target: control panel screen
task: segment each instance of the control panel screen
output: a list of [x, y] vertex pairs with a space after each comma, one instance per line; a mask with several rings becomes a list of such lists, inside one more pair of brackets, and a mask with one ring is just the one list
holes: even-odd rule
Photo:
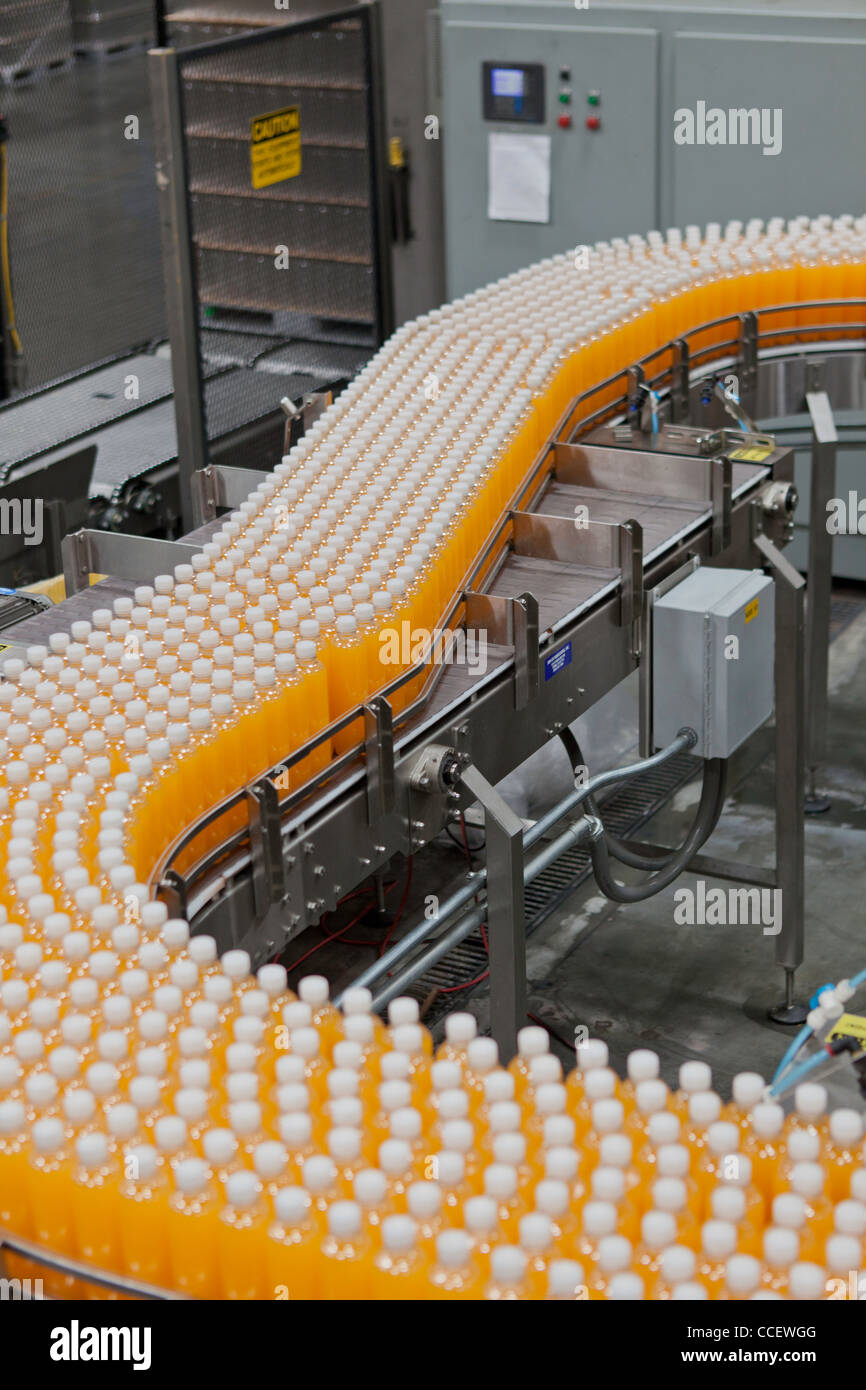
[[544, 97], [544, 67], [539, 64], [521, 64], [485, 62], [482, 69], [483, 117], [486, 121], [519, 122], [541, 124], [545, 122]]

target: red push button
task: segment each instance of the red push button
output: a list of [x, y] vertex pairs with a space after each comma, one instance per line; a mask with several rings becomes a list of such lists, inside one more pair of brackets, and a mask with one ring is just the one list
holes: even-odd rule
[[585, 123], [587, 129], [591, 131], [596, 131], [600, 129], [601, 123], [600, 117], [593, 115], [587, 117]]
[[572, 124], [572, 117], [568, 114], [561, 114], [558, 118], [558, 124], [560, 128], [565, 129], [571, 128]]

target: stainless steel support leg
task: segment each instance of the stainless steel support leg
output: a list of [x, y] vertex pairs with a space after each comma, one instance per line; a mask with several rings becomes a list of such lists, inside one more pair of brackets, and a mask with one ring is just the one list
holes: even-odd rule
[[825, 391], [807, 392], [806, 399], [813, 430], [808, 571], [808, 594], [806, 607], [807, 757], [808, 786], [805, 805], [807, 814], [817, 814], [829, 810], [830, 800], [816, 793], [816, 773], [825, 756], [826, 738], [829, 635], [831, 608], [833, 539], [827, 525], [828, 513], [827, 504], [835, 494], [837, 434], [831, 405]]
[[173, 49], [155, 49], [148, 54], [156, 152], [156, 177], [163, 258], [168, 332], [171, 345], [174, 406], [177, 431], [179, 492], [184, 531], [188, 531], [205, 520], [199, 513], [199, 495], [193, 486], [193, 475], [209, 462], [198, 332], [198, 302], [191, 235], [181, 89], [177, 56]]
[[765, 535], [755, 537], [755, 544], [774, 569], [775, 586], [775, 770], [776, 792], [776, 884], [781, 893], [782, 927], [776, 939], [776, 960], [785, 972], [785, 1000], [768, 1012], [772, 1020], [790, 1025], [801, 1024], [806, 1018], [807, 1007], [794, 999], [794, 974], [804, 958], [804, 816], [803, 803], [805, 780], [804, 623], [805, 580]]
[[495, 789], [471, 763], [461, 774], [461, 782], [485, 807], [487, 858], [488, 925], [491, 1032], [499, 1047], [504, 1062], [516, 1052], [517, 1033], [526, 1021], [526, 961], [523, 846], [523, 824]]

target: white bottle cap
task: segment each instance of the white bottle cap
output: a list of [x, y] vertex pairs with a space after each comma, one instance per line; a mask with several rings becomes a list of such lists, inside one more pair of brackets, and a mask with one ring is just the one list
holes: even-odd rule
[[558, 1299], [576, 1299], [585, 1287], [585, 1276], [583, 1266], [576, 1261], [565, 1259], [550, 1261], [547, 1271], [548, 1296]]
[[500, 1245], [494, 1248], [491, 1253], [491, 1271], [493, 1282], [501, 1287], [512, 1287], [521, 1284], [526, 1275], [527, 1258], [523, 1251], [517, 1246]]
[[762, 1138], [770, 1138], [778, 1136], [781, 1132], [784, 1121], [784, 1112], [781, 1106], [775, 1103], [763, 1102], [755, 1105], [752, 1110], [750, 1120], [752, 1128], [755, 1134]]
[[732, 1093], [733, 1099], [737, 1106], [748, 1111], [762, 1099], [766, 1084], [762, 1076], [755, 1072], [743, 1072], [734, 1076], [732, 1086]]
[[734, 1254], [727, 1260], [725, 1279], [726, 1288], [732, 1294], [742, 1298], [748, 1296], [758, 1288], [761, 1274], [761, 1268], [758, 1260], [747, 1254]]
[[656, 1053], [648, 1049], [637, 1049], [628, 1055], [626, 1065], [628, 1078], [634, 1084], [644, 1081], [658, 1078], [660, 1071], [660, 1059]]
[[519, 1030], [517, 1037], [518, 1055], [525, 1060], [538, 1056], [549, 1051], [549, 1036], [546, 1030], [539, 1027], [531, 1026]]

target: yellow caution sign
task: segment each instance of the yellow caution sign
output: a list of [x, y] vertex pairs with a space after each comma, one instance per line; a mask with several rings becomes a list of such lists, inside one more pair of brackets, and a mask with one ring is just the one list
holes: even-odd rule
[[828, 1042], [837, 1037], [851, 1037], [866, 1046], [866, 1017], [846, 1013], [834, 1022], [825, 1039]]
[[301, 143], [299, 106], [284, 108], [255, 117], [251, 122], [250, 146], [252, 187], [256, 189], [268, 187], [297, 176], [301, 173]]
[[759, 610], [759, 602], [757, 598], [755, 598], [745, 607], [745, 623], [749, 623], [757, 614]]
[[773, 447], [764, 445], [754, 445], [737, 449], [729, 452], [728, 456], [731, 460], [761, 463], [774, 452]]

